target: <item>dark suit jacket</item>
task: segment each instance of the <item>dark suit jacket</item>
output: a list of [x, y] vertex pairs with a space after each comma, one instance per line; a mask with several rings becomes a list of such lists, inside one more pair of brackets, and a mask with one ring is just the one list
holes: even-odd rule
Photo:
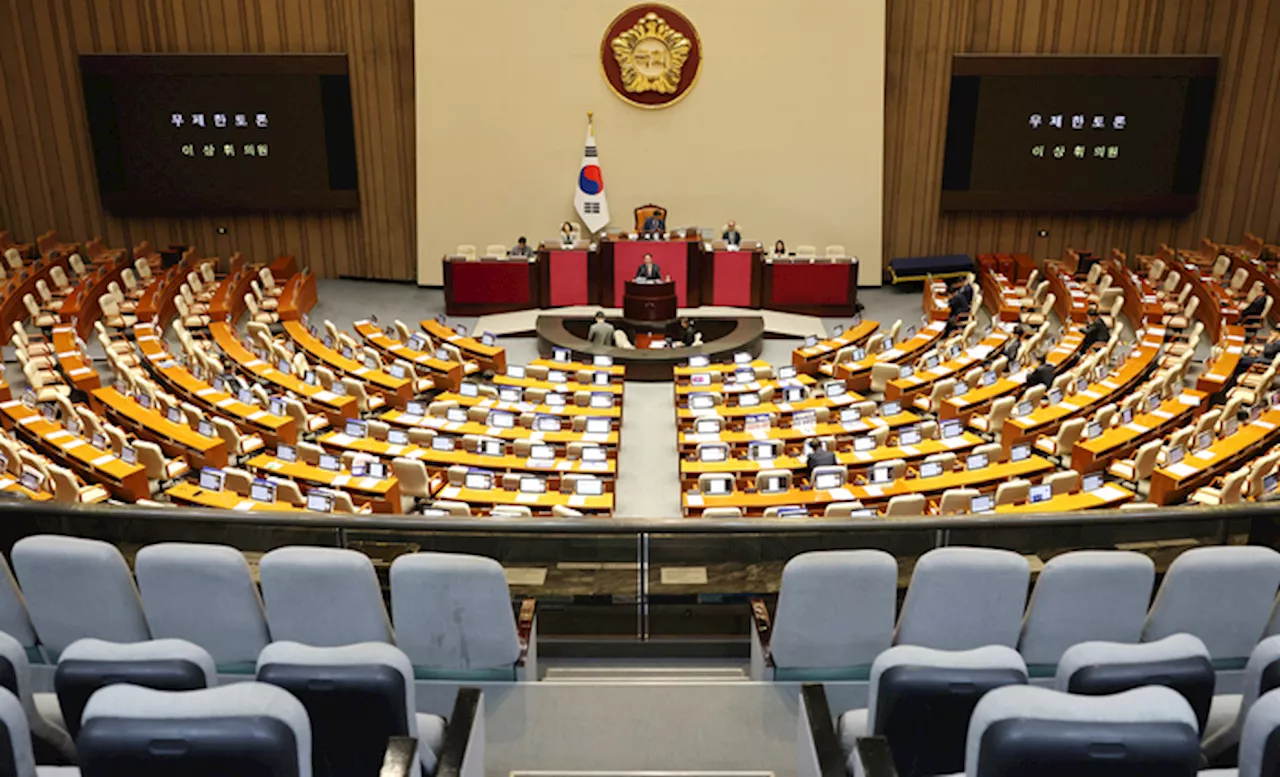
[[645, 219], [643, 230], [645, 232], [665, 232], [665, 220], [656, 216], [651, 216]]
[[725, 231], [722, 236], [722, 239], [726, 242], [732, 245], [740, 245], [741, 241], [740, 231], [734, 230], [732, 231]]
[[1246, 306], [1241, 312], [1240, 317], [1243, 318], [1260, 316], [1265, 306], [1266, 295], [1261, 295]]
[[696, 329], [692, 326], [685, 328], [681, 328], [679, 332], [679, 336], [682, 342], [686, 346], [693, 346], [697, 335]]
[[637, 267], [635, 279], [661, 280], [662, 275], [659, 267], [655, 262], [652, 266], [650, 272], [646, 273], [646, 267], [643, 263]]
[[813, 471], [816, 467], [837, 465], [838, 461], [835, 453], [824, 449], [816, 449], [807, 456], [806, 474], [811, 480]]
[[1029, 389], [1037, 385], [1043, 385], [1047, 388], [1051, 387], [1055, 376], [1055, 371], [1053, 366], [1046, 363], [1032, 370], [1028, 377], [1024, 386], [1024, 390]]
[[1016, 358], [1021, 345], [1020, 341], [1016, 339], [1010, 339], [1004, 348], [1002, 355], [1008, 359], [1011, 364]]
[[974, 295], [974, 287], [970, 284], [967, 283], [962, 285], [958, 292], [964, 296], [967, 301], [971, 306]]
[[965, 296], [962, 289], [951, 296], [949, 303], [949, 310], [953, 314], [969, 313], [971, 305], [971, 299]]
[[1110, 330], [1100, 318], [1097, 319], [1086, 328], [1085, 335], [1080, 348], [1081, 353], [1087, 350], [1094, 343], [1104, 343], [1110, 338]]

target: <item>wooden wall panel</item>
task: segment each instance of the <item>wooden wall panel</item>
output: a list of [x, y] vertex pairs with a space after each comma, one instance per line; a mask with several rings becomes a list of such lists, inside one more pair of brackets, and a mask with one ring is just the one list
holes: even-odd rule
[[[885, 257], [958, 252], [1027, 251], [1039, 256], [1057, 256], [1068, 246], [1097, 251], [1118, 247], [1132, 253], [1152, 250], [1162, 242], [1190, 247], [1206, 236], [1218, 240], [1240, 240], [1245, 230], [1280, 239], [1280, 76], [1280, 2], [1270, 0], [888, 0], [886, 83]], [[1198, 210], [1185, 218], [1013, 213], [941, 213], [938, 206], [952, 53], [1135, 54], [1214, 54], [1222, 57], [1215, 111]], [[1048, 238], [1036, 237], [1040, 229], [1048, 230]]]
[[[257, 260], [292, 252], [321, 275], [409, 280], [415, 278], [412, 0], [0, 0], [0, 29], [6, 30], [0, 61], [0, 226], [27, 240], [51, 228], [74, 240], [101, 235], [113, 246], [133, 245], [145, 238], [160, 246], [176, 242], [196, 244], [207, 255], [226, 255], [238, 249]], [[271, 212], [202, 217], [122, 218], [104, 213], [98, 200], [90, 141], [84, 115], [77, 56], [82, 53], [291, 53], [342, 51], [349, 55], [361, 195], [361, 209], [347, 212]], [[217, 235], [218, 226], [227, 226], [228, 235]]]

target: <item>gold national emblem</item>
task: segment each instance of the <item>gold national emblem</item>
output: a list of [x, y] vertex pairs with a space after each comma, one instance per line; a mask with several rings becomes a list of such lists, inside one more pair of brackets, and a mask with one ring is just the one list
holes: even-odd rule
[[692, 22], [676, 8], [658, 3], [645, 3], [629, 7], [617, 16], [606, 29], [600, 41], [599, 63], [604, 77], [612, 92], [622, 100], [636, 107], [650, 109], [665, 108], [681, 100], [697, 83], [702, 61], [701, 42]]
[[650, 11], [611, 41], [611, 48], [619, 66], [622, 85], [626, 91], [631, 93], [656, 92], [662, 94], [674, 94], [679, 87], [682, 69], [692, 49], [691, 40], [671, 27], [664, 18], [654, 11]]

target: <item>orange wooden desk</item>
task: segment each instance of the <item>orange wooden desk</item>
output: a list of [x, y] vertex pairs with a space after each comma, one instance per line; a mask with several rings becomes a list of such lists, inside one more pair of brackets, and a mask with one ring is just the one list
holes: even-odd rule
[[1136, 494], [1119, 486], [1108, 484], [1092, 491], [1056, 495], [1048, 500], [1033, 504], [1007, 505], [997, 506], [993, 512], [1004, 514], [1013, 513], [1051, 513], [1113, 508], [1136, 499]]
[[282, 322], [300, 321], [314, 306], [316, 302], [316, 279], [314, 274], [309, 271], [292, 274], [285, 283], [278, 298], [277, 307], [277, 312]]
[[52, 334], [52, 343], [60, 367], [74, 389], [86, 393], [101, 386], [101, 380], [99, 375], [81, 350], [74, 326], [69, 323], [55, 325]]
[[550, 515], [553, 506], [559, 505], [590, 514], [611, 513], [614, 508], [614, 494], [608, 493], [597, 496], [574, 495], [551, 492], [540, 494], [529, 494], [499, 489], [479, 490], [447, 485], [435, 494], [436, 499], [464, 502], [473, 507], [492, 508], [499, 505], [526, 506], [536, 515]]
[[[428, 415], [416, 416], [397, 410], [391, 410], [378, 417], [383, 421], [398, 426], [431, 429], [454, 436], [473, 434], [507, 440], [528, 439], [550, 444], [565, 445], [571, 442], [589, 442], [612, 448], [618, 445], [619, 434], [616, 430], [606, 434], [568, 431], [542, 432], [523, 427], [503, 428], [494, 428], [478, 422], [453, 422], [441, 417]], [[617, 455], [615, 450], [611, 455]]]
[[17, 428], [40, 452], [66, 465], [88, 482], [105, 486], [115, 498], [131, 501], [148, 498], [150, 494], [145, 468], [139, 465], [126, 463], [110, 450], [96, 448], [89, 442], [69, 432], [59, 424], [44, 418], [37, 410], [28, 407], [18, 399], [0, 403], [0, 420], [7, 429]]
[[719, 417], [737, 426], [749, 416], [764, 414], [769, 414], [779, 421], [786, 420], [789, 426], [791, 415], [812, 410], [824, 409], [838, 414], [840, 409], [863, 401], [863, 397], [852, 392], [832, 398], [822, 397], [813, 397], [797, 402], [762, 403], [756, 406], [722, 405], [706, 409], [693, 410], [686, 407], [677, 407], [677, 426], [681, 429], [692, 429], [697, 419], [707, 417]]
[[846, 362], [836, 365], [834, 369], [834, 377], [844, 380], [851, 391], [866, 392], [870, 386], [871, 368], [876, 363], [892, 363], [899, 364], [909, 362], [935, 345], [940, 338], [945, 327], [945, 321], [934, 321], [922, 327], [914, 336], [891, 349], [885, 350], [856, 362]]
[[1161, 328], [1148, 328], [1141, 342], [1115, 372], [1102, 381], [1092, 384], [1084, 391], [1064, 398], [1056, 404], [1036, 409], [1027, 416], [1007, 419], [1002, 426], [1001, 441], [1006, 450], [1019, 443], [1033, 441], [1037, 436], [1053, 434], [1061, 423], [1075, 416], [1089, 414], [1106, 404], [1122, 400], [1129, 392], [1149, 371], [1163, 342], [1165, 331]]
[[482, 368], [498, 374], [505, 372], [507, 365], [505, 349], [499, 346], [487, 346], [477, 339], [459, 335], [451, 328], [444, 325], [433, 319], [420, 321], [420, 325], [432, 338], [449, 343], [457, 347], [467, 356], [478, 362]]
[[1135, 416], [1131, 422], [1105, 431], [1096, 438], [1078, 441], [1072, 448], [1071, 467], [1082, 474], [1106, 467], [1110, 462], [1130, 455], [1142, 445], [1154, 439], [1166, 437], [1178, 429], [1193, 423], [1208, 407], [1208, 396], [1200, 391], [1186, 389], [1178, 396], [1164, 401], [1156, 410]]
[[429, 354], [415, 350], [385, 334], [376, 324], [368, 320], [354, 322], [353, 327], [363, 340], [381, 353], [394, 359], [402, 359], [425, 371], [432, 377], [436, 388], [457, 391], [464, 376], [464, 364], [440, 360]]
[[340, 425], [345, 418], [351, 418], [359, 415], [355, 398], [336, 394], [318, 385], [307, 384], [290, 373], [281, 372], [249, 351], [234, 334], [230, 325], [222, 322], [212, 322], [209, 327], [210, 334], [223, 353], [243, 372], [274, 385], [279, 389], [292, 392], [298, 395], [311, 412], [322, 413], [327, 416], [331, 424]]
[[469, 397], [452, 392], [443, 392], [435, 397], [433, 401], [455, 402], [461, 407], [471, 408], [476, 407], [491, 410], [505, 410], [519, 415], [529, 413], [570, 417], [574, 416], [605, 417], [613, 419], [615, 428], [621, 422], [622, 408], [620, 402], [609, 408], [597, 408], [577, 406], [570, 401], [563, 406], [531, 403], [522, 401], [518, 402], [509, 402], [486, 396]]
[[887, 418], [865, 418], [851, 424], [829, 423], [817, 424], [812, 427], [771, 427], [767, 432], [725, 431], [718, 434], [702, 434], [694, 432], [679, 432], [678, 444], [682, 453], [691, 453], [699, 443], [724, 442], [732, 448], [747, 449], [752, 441], [775, 440], [782, 442], [784, 446], [799, 446], [804, 440], [817, 437], [834, 436], [838, 441], [847, 441], [880, 426], [887, 426], [892, 429], [917, 423], [924, 419], [911, 412], [904, 411]]
[[824, 490], [793, 488], [787, 491], [767, 494], [737, 492], [723, 495], [683, 494], [682, 501], [685, 515], [710, 507], [740, 507], [746, 515], [761, 515], [767, 507], [794, 505], [812, 507], [856, 499], [867, 505], [883, 503], [896, 496], [907, 494], [939, 495], [947, 490], [961, 488], [973, 488], [983, 491], [994, 490], [1000, 483], [1017, 478], [1024, 478], [1050, 472], [1055, 467], [1047, 460], [1034, 455], [1019, 462], [1006, 462], [994, 464], [978, 470], [945, 473], [931, 478], [908, 478], [881, 485], [848, 485], [842, 489]]
[[[766, 388], [773, 388], [775, 391], [787, 385], [814, 386], [818, 381], [810, 374], [798, 374], [793, 378], [781, 380], [775, 379], [738, 383], [714, 382], [708, 386], [694, 386], [689, 383], [679, 383], [674, 386], [678, 406], [687, 406], [688, 395], [710, 391], [721, 393], [724, 397], [727, 404], [736, 404], [738, 395], [758, 392]], [[719, 373], [710, 373], [715, 377]]]
[[1104, 263], [1104, 270], [1110, 274], [1116, 286], [1121, 289], [1124, 297], [1123, 311], [1135, 327], [1141, 327], [1147, 325], [1161, 325], [1164, 313], [1163, 306], [1156, 293], [1144, 276], [1140, 276], [1127, 267], [1125, 254], [1117, 249], [1113, 249], [1111, 258]]
[[1088, 309], [1087, 292], [1070, 274], [1066, 269], [1056, 262], [1046, 262], [1045, 275], [1050, 284], [1049, 289], [1056, 296], [1054, 308], [1062, 322], [1081, 323], [1085, 321]]
[[155, 322], [163, 327], [176, 312], [176, 306], [173, 300], [186, 280], [187, 273], [193, 271], [200, 260], [192, 254], [180, 263], [161, 273], [155, 273], [138, 301], [135, 314], [139, 322]]
[[1196, 388], [1210, 395], [1221, 391], [1234, 373], [1238, 366], [1245, 346], [1245, 331], [1241, 325], [1229, 325], [1224, 328], [1221, 342], [1222, 352], [1212, 363], [1207, 366], [1197, 379]]
[[36, 263], [26, 264], [21, 270], [13, 271], [0, 287], [0, 344], [7, 344], [13, 333], [13, 323], [26, 319], [28, 315], [23, 299], [27, 293], [34, 294], [37, 282], [43, 279], [47, 280], [53, 266], [61, 266], [66, 270], [68, 266], [65, 257], [60, 257], [51, 263], [48, 259], [42, 259]]
[[[837, 452], [837, 464], [848, 468], [854, 472], [871, 469], [879, 463], [901, 459], [910, 464], [921, 461], [932, 454], [950, 452], [961, 454], [983, 444], [984, 440], [973, 433], [966, 432], [961, 435], [944, 440], [936, 439], [923, 440], [913, 446], [879, 446], [868, 451], [845, 450]], [[727, 473], [739, 476], [749, 476], [765, 470], [786, 469], [797, 472], [805, 469], [807, 465], [800, 456], [784, 456], [769, 460], [731, 459], [720, 462], [704, 462], [693, 459], [682, 459], [680, 465], [682, 478], [695, 480], [700, 474]]]
[[1024, 290], [1017, 287], [1003, 274], [992, 268], [983, 268], [979, 276], [979, 284], [983, 294], [983, 302], [994, 318], [1006, 322], [1018, 322], [1022, 310], [1020, 305]]
[[0, 473], [0, 491], [15, 495], [20, 496], [32, 501], [49, 501], [53, 499], [52, 494], [46, 491], [38, 491], [30, 489], [22, 485], [19, 481], [15, 480], [7, 473]]
[[530, 378], [514, 378], [503, 375], [498, 375], [493, 378], [493, 383], [499, 386], [513, 386], [522, 388], [534, 388], [565, 393], [573, 393], [579, 391], [607, 393], [620, 397], [623, 392], [623, 385], [611, 382], [607, 385], [585, 384], [567, 380], [561, 383]]
[[[987, 413], [995, 399], [1022, 391], [1029, 370], [1020, 370], [1004, 378], [999, 379], [990, 386], [979, 386], [958, 397], [954, 397], [944, 400], [939, 415], [942, 420], [958, 418], [967, 424], [974, 415]], [[1056, 347], [1050, 350], [1046, 357], [1046, 361], [1057, 369], [1077, 352], [1083, 341], [1083, 333], [1077, 329], [1066, 333]]]
[[530, 366], [546, 367], [551, 370], [557, 370], [569, 373], [575, 373], [582, 370], [594, 372], [607, 372], [611, 375], [611, 379], [616, 382], [623, 382], [625, 378], [625, 367], [621, 365], [599, 366], [582, 362], [558, 362], [551, 359], [540, 358], [529, 362]]
[[145, 357], [150, 368], [174, 394], [214, 415], [225, 418], [245, 430], [262, 436], [267, 444], [274, 445], [282, 442], [292, 444], [297, 441], [297, 423], [291, 416], [276, 416], [261, 408], [241, 402], [235, 397], [217, 390], [176, 362], [161, 339], [156, 335], [152, 323], [138, 323], [134, 328], [136, 344]]
[[1275, 444], [1280, 435], [1280, 409], [1273, 409], [1264, 413], [1258, 420], [1241, 426], [1231, 436], [1215, 441], [1209, 448], [1197, 453], [1187, 453], [1181, 462], [1156, 469], [1151, 476], [1148, 501], [1162, 505], [1176, 504], [1185, 499], [1194, 489], [1207, 484], [1215, 477], [1245, 464], [1261, 451]]
[[186, 459], [191, 468], [196, 469], [204, 466], [223, 467], [228, 464], [228, 453], [225, 441], [218, 436], [204, 436], [184, 423], [173, 422], [156, 410], [143, 407], [132, 399], [121, 394], [112, 386], [95, 389], [90, 395], [96, 410], [104, 410], [122, 426], [136, 435], [159, 445], [169, 457], [180, 456]]
[[303, 508], [284, 501], [262, 502], [244, 497], [232, 491], [213, 491], [202, 488], [193, 482], [181, 482], [167, 489], [164, 493], [174, 502], [181, 505], [243, 511], [259, 511], [270, 512], [297, 511], [306, 512]]
[[908, 405], [914, 402], [917, 397], [927, 395], [936, 383], [946, 379], [962, 377], [968, 370], [994, 360], [1000, 353], [1010, 336], [1006, 331], [994, 330], [977, 345], [963, 351], [955, 358], [942, 362], [932, 369], [918, 369], [910, 377], [893, 379], [886, 384], [885, 397], [888, 401], [897, 399]]
[[285, 331], [296, 344], [314, 358], [343, 374], [364, 382], [373, 392], [384, 397], [387, 403], [402, 409], [414, 396], [413, 381], [409, 378], [397, 378], [381, 370], [370, 369], [360, 362], [347, 357], [327, 346], [313, 334], [299, 319], [282, 323]]
[[349, 470], [332, 471], [298, 461], [288, 462], [269, 454], [263, 453], [255, 456], [245, 463], [248, 469], [294, 481], [306, 491], [316, 487], [346, 491], [357, 505], [370, 504], [375, 512], [386, 513], [402, 513], [399, 482], [393, 475], [383, 479], [368, 477], [354, 477]]
[[823, 340], [813, 346], [795, 348], [792, 353], [792, 363], [799, 373], [811, 375], [817, 373], [821, 362], [834, 356], [837, 351], [845, 347], [858, 345], [866, 341], [879, 327], [878, 322], [863, 320], [844, 332], [840, 336]]
[[502, 456], [490, 456], [464, 450], [460, 447], [452, 451], [439, 451], [429, 447], [412, 444], [399, 445], [371, 438], [355, 438], [340, 432], [331, 432], [317, 438], [317, 443], [327, 448], [341, 452], [354, 451], [389, 459], [400, 457], [421, 460], [429, 470], [443, 471], [451, 466], [459, 465], [502, 472], [527, 472], [555, 476], [566, 474], [595, 474], [603, 480], [611, 479], [616, 473], [616, 458], [600, 462], [586, 462], [579, 459], [560, 458], [548, 460], [531, 459], [510, 454]]
[[774, 369], [770, 363], [761, 359], [756, 359], [742, 365], [734, 362], [714, 362], [702, 367], [691, 367], [686, 364], [673, 367], [673, 375], [677, 384], [688, 384], [694, 374], [713, 373], [730, 374], [741, 368], [749, 367], [755, 371], [766, 369]]
[[945, 321], [950, 315], [947, 281], [943, 280], [925, 284], [922, 295], [922, 312], [930, 321]]

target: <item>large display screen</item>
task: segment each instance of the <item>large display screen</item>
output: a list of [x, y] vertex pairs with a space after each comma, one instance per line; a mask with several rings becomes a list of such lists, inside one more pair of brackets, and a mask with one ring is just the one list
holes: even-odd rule
[[161, 55], [85, 55], [80, 58], [87, 117], [94, 148], [100, 194], [106, 209], [119, 212], [150, 213], [261, 209], [333, 209], [358, 207], [357, 171], [349, 78], [346, 54], [258, 55]]
[[1212, 112], [1218, 62], [1215, 57], [1096, 57], [955, 55], [953, 65], [941, 198], [942, 210], [1094, 211], [1189, 212], [1196, 208]]

